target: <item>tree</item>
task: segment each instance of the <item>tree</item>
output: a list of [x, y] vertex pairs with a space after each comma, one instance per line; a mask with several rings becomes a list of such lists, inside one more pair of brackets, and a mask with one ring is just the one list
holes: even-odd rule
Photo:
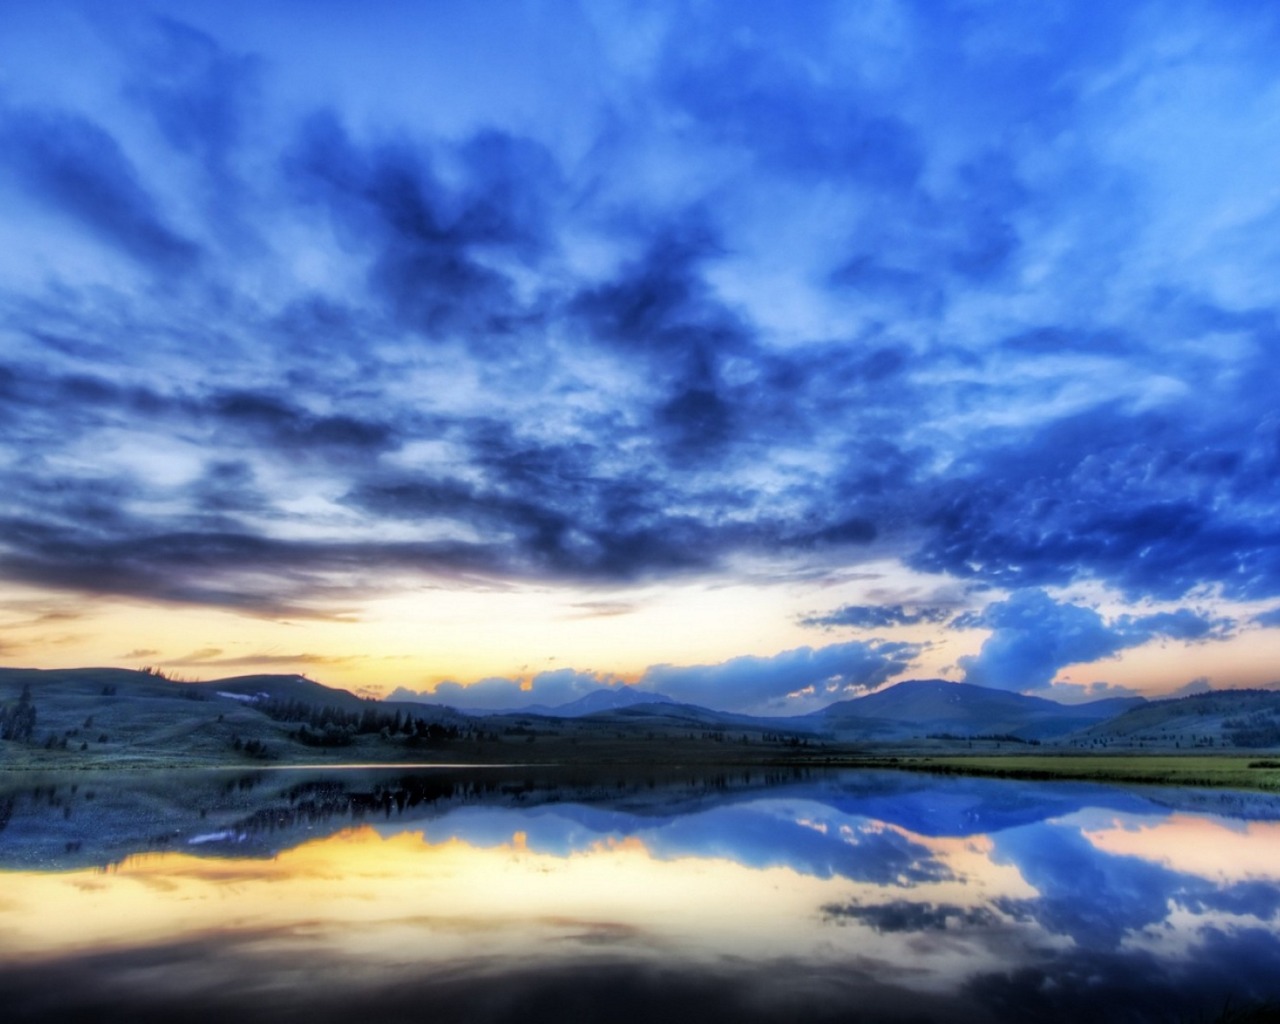
[[0, 710], [0, 737], [6, 740], [21, 741], [31, 741], [34, 731], [37, 715], [29, 684], [25, 685], [15, 706]]

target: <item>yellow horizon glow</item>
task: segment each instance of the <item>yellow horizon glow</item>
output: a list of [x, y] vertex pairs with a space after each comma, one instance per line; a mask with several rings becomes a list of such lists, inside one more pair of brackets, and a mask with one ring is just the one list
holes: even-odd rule
[[[912, 575], [888, 562], [878, 565], [871, 578], [740, 580], [695, 579], [621, 589], [537, 586], [421, 588], [349, 604], [332, 619], [255, 617], [220, 609], [79, 596], [8, 585], [0, 591], [0, 664], [39, 668], [161, 665], [186, 678], [205, 679], [260, 673], [304, 674], [325, 684], [372, 696], [385, 696], [398, 686], [425, 692], [445, 680], [467, 685], [491, 677], [527, 680], [539, 673], [564, 669], [597, 674], [605, 681], [636, 682], [651, 665], [709, 665], [744, 656], [767, 658], [787, 650], [875, 637], [929, 644], [903, 677], [961, 679], [960, 658], [978, 653], [989, 632], [979, 629], [958, 631], [919, 626], [862, 632], [802, 626], [801, 618], [846, 604], [900, 601], [939, 585], [937, 579]], [[1104, 681], [1159, 698], [1202, 676], [1218, 687], [1255, 687], [1275, 682], [1280, 661], [1280, 629], [1251, 629], [1214, 642], [1156, 641], [1101, 661], [1064, 667], [1056, 678], [1077, 683]]]

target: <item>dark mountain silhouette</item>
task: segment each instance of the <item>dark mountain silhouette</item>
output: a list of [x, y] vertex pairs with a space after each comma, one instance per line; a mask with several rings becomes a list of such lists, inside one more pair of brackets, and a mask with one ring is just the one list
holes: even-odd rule
[[473, 715], [535, 715], [557, 718], [575, 718], [640, 705], [674, 703], [670, 697], [650, 691], [638, 691], [633, 687], [624, 685], [615, 687], [600, 687], [575, 700], [557, 705], [533, 704], [502, 709], [497, 711], [469, 710], [466, 712]]
[[1114, 698], [1069, 706], [1044, 698], [941, 680], [909, 680], [875, 693], [834, 704], [813, 715], [838, 734], [887, 739], [940, 734], [958, 737], [1004, 735], [1026, 740], [1040, 740], [1064, 736], [1146, 703], [1143, 698]]

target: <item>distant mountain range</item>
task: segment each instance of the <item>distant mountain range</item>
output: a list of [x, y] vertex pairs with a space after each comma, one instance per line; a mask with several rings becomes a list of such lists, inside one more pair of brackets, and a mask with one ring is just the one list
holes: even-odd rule
[[1254, 749], [1280, 747], [1280, 690], [1224, 690], [1183, 698], [1149, 701], [1141, 697], [1110, 698], [1076, 704], [1063, 704], [1049, 699], [938, 679], [904, 681], [874, 693], [835, 703], [808, 715], [789, 717], [758, 717], [679, 703], [664, 695], [621, 687], [598, 689], [568, 704], [507, 709], [491, 715], [541, 716], [652, 730], [774, 730], [850, 744], [898, 744], [921, 740], [948, 741], [986, 740], [1092, 749]]
[[1068, 706], [1048, 699], [942, 680], [908, 680], [876, 693], [833, 704], [813, 715], [843, 739], [897, 739], [930, 734], [952, 737], [1005, 736], [1026, 741], [1052, 739], [1083, 729], [1148, 703], [1141, 697], [1108, 699]]
[[294, 675], [251, 675], [197, 683], [168, 680], [162, 674], [107, 668], [65, 670], [0, 669], [0, 764], [17, 752], [38, 749], [53, 759], [63, 752], [113, 759], [136, 757], [297, 759], [304, 751], [350, 749], [342, 756], [376, 759], [395, 751], [430, 750], [433, 758], [492, 759], [510, 746], [509, 756], [557, 758], [676, 755], [671, 744], [736, 744], [737, 756], [770, 757], [769, 750], [822, 747], [853, 752], [887, 748], [942, 749], [983, 745], [1043, 744], [1057, 748], [1139, 750], [1280, 748], [1280, 692], [1273, 690], [1224, 690], [1178, 699], [1150, 701], [1135, 697], [1066, 705], [1048, 699], [936, 679], [908, 681], [798, 717], [756, 717], [679, 703], [667, 696], [623, 686], [598, 689], [568, 703], [479, 713], [423, 702], [371, 700]]
[[571, 702], [553, 706], [535, 704], [492, 711], [465, 710], [472, 715], [535, 715], [559, 718], [578, 718], [625, 711], [630, 721], [645, 716], [677, 720], [709, 726], [772, 723], [802, 732], [832, 731], [844, 739], [898, 739], [935, 733], [964, 737], [1001, 734], [1025, 740], [1053, 738], [1082, 729], [1148, 703], [1142, 697], [1114, 698], [1069, 706], [1048, 699], [942, 680], [909, 680], [875, 693], [835, 703], [808, 715], [784, 717], [749, 716], [678, 702], [663, 694], [637, 690], [630, 686], [602, 687]]
[[576, 718], [642, 704], [663, 704], [674, 703], [673, 699], [660, 693], [641, 691], [629, 686], [601, 687], [575, 700], [557, 705], [533, 704], [493, 711], [477, 710], [472, 709], [467, 712], [473, 715], [509, 715], [528, 714], [559, 718]]

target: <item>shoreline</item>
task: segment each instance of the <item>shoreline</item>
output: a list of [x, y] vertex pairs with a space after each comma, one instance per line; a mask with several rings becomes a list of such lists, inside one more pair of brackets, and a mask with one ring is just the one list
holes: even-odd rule
[[1280, 793], [1280, 761], [1272, 755], [1227, 755], [1099, 754], [1016, 754], [1003, 755], [981, 754], [910, 754], [867, 757], [847, 767], [885, 768], [939, 775], [960, 775], [1030, 781], [1081, 781], [1130, 785], [1236, 789]]
[[928, 774], [999, 778], [1029, 781], [1079, 781], [1131, 785], [1160, 785], [1280, 792], [1280, 759], [1273, 754], [1106, 754], [1048, 753], [970, 754], [913, 751], [811, 753], [782, 758], [700, 757], [679, 756], [649, 758], [600, 756], [476, 761], [359, 760], [247, 761], [234, 763], [204, 759], [141, 754], [129, 759], [97, 758], [27, 758], [16, 764], [0, 763], [0, 775], [214, 771], [329, 771], [392, 770], [420, 771], [567, 770], [609, 772], [656, 771], [701, 771], [759, 769], [892, 770]]

